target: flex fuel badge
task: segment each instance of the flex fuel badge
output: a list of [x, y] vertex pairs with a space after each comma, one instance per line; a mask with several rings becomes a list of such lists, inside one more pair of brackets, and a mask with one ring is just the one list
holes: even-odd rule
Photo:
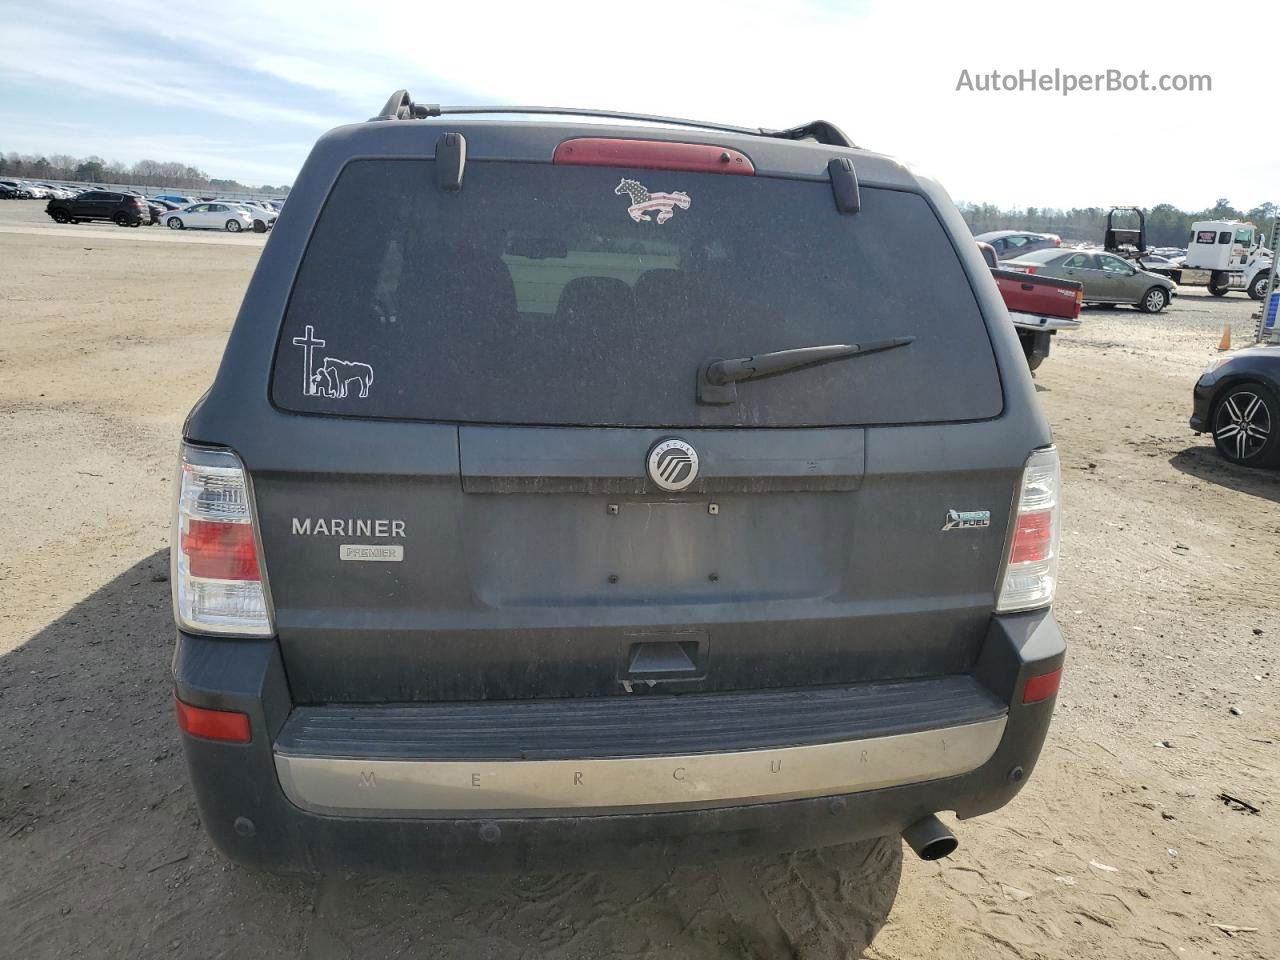
[[947, 513], [946, 520], [941, 530], [946, 531], [958, 529], [986, 528], [990, 526], [990, 511], [986, 510], [970, 511], [959, 511], [951, 509]]
[[686, 192], [665, 192], [651, 193], [638, 180], [623, 178], [615, 189], [615, 195], [626, 195], [632, 200], [627, 212], [635, 222], [651, 221], [649, 213], [656, 212], [656, 223], [662, 224], [672, 218], [676, 207], [686, 211], [691, 205], [691, 200]]

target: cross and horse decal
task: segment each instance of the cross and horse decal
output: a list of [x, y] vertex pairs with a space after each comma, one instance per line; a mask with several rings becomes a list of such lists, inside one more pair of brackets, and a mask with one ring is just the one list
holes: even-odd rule
[[650, 221], [649, 212], [656, 212], [656, 223], [661, 224], [672, 218], [675, 206], [685, 211], [690, 208], [691, 200], [686, 192], [662, 192], [650, 193], [638, 180], [623, 178], [615, 189], [615, 195], [626, 195], [632, 200], [627, 212], [635, 222]]
[[313, 327], [308, 324], [305, 328], [305, 336], [292, 338], [292, 343], [303, 348], [303, 396], [323, 396], [333, 399], [346, 399], [352, 386], [356, 389], [360, 398], [367, 398], [373, 379], [373, 368], [368, 364], [324, 356], [318, 369], [314, 362], [314, 349], [326, 346], [326, 341], [315, 337]]

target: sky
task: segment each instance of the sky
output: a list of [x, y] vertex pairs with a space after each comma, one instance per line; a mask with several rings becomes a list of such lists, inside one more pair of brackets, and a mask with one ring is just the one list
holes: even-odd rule
[[[955, 199], [1014, 208], [1169, 204], [1199, 210], [1223, 196], [1242, 209], [1280, 200], [1280, 138], [1275, 123], [1276, 66], [1255, 58], [1280, 26], [1280, 3], [1255, 3], [1240, 31], [1205, 30], [1205, 3], [1166, 0], [1158, 5], [1092, 1], [1009, 5], [818, 0], [648, 0], [641, 4], [487, 0], [471, 3], [299, 0], [222, 0], [217, 4], [162, 0], [0, 2], [0, 152], [91, 154], [131, 163], [143, 158], [181, 162], [249, 184], [290, 183], [315, 139], [328, 128], [372, 117], [395, 89], [406, 87], [419, 102], [533, 104], [594, 107], [716, 120], [748, 126], [786, 127], [820, 117], [836, 123], [859, 145], [892, 155], [941, 181]], [[1208, 74], [1210, 92], [957, 90], [963, 77], [1034, 70], [1042, 74], [1148, 73], [1152, 85], [1164, 74]]]

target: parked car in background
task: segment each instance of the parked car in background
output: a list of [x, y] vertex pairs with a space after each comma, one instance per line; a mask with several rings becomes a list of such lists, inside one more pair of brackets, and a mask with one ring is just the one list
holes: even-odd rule
[[76, 223], [89, 220], [100, 220], [111, 221], [121, 226], [137, 227], [150, 220], [150, 211], [143, 198], [123, 193], [107, 191], [87, 191], [71, 199], [49, 200], [45, 212], [57, 223]]
[[996, 282], [1017, 333], [1030, 369], [1034, 372], [1049, 355], [1052, 338], [1060, 331], [1080, 327], [1079, 315], [1082, 304], [1082, 285], [1078, 282], [1001, 269], [994, 248], [988, 243], [978, 240], [978, 246]]
[[1234, 464], [1263, 467], [1280, 467], [1280, 344], [1249, 347], [1213, 358], [1195, 385], [1190, 427], [1198, 433], [1211, 433], [1218, 453]]
[[1149, 253], [1138, 257], [1136, 263], [1143, 270], [1173, 279], [1172, 273], [1180, 268], [1180, 264], [1167, 257]]
[[278, 214], [274, 210], [264, 207], [256, 201], [222, 199], [217, 202], [229, 205], [239, 210], [249, 213], [252, 218], [252, 230], [260, 233], [265, 232], [273, 227]]
[[19, 193], [16, 187], [6, 182], [0, 182], [0, 199], [19, 199]]
[[205, 202], [182, 207], [175, 211], [167, 212], [162, 218], [165, 225], [171, 229], [218, 229], [234, 233], [253, 228], [253, 218], [250, 213], [233, 205], [229, 202]]
[[1158, 313], [1165, 309], [1177, 292], [1177, 285], [1166, 277], [1139, 269], [1129, 262], [1111, 254], [1070, 248], [1066, 249], [1044, 249], [1031, 252], [1001, 264], [1006, 269], [1024, 273], [1077, 281], [1083, 285], [1083, 300], [1091, 304], [1130, 304], [1147, 313]]
[[28, 187], [20, 181], [12, 180], [0, 181], [0, 185], [8, 189], [12, 194], [12, 198], [17, 199], [31, 199], [33, 195]]
[[175, 207], [187, 206], [197, 202], [194, 198], [182, 195], [158, 195], [152, 199], [164, 201], [175, 205]]
[[987, 232], [977, 236], [977, 240], [991, 244], [1000, 260], [1007, 260], [1035, 250], [1061, 246], [1061, 239], [1058, 235], [1009, 230]]

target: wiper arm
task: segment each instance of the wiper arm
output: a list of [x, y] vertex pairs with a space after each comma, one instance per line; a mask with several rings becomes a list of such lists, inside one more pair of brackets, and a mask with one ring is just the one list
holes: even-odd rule
[[912, 343], [916, 337], [907, 336], [858, 344], [839, 344], [804, 347], [761, 354], [746, 358], [708, 360], [699, 368], [697, 388], [698, 401], [705, 404], [725, 404], [737, 402], [736, 383], [773, 375], [832, 361], [898, 348]]

